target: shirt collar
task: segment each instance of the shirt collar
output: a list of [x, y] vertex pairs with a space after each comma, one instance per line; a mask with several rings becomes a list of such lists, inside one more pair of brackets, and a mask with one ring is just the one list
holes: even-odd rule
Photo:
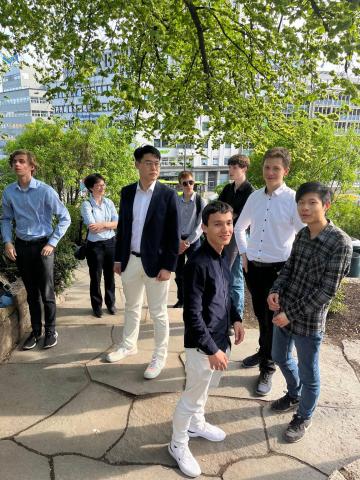
[[[281, 194], [285, 191], [286, 191], [288, 187], [287, 186], [284, 181], [277, 189], [272, 192], [272, 195], [276, 195], [277, 196]], [[263, 189], [264, 194], [268, 195], [266, 191], [266, 185]]]
[[[327, 219], [328, 224], [325, 227], [313, 240], [314, 240], [318, 242], [325, 243], [331, 231], [333, 230], [334, 226], [333, 222], [331, 220]], [[308, 237], [310, 240], [310, 231], [308, 227], [306, 227]]]
[[[196, 192], [193, 192], [193, 193], [190, 199], [190, 202], [194, 202], [195, 200]], [[184, 194], [182, 194], [180, 198], [181, 198], [182, 202], [186, 203], [184, 196]]]
[[[39, 185], [39, 181], [38, 181], [33, 177], [32, 177], [28, 186], [26, 190], [31, 189], [37, 189]], [[18, 182], [16, 182], [16, 186], [19, 190], [23, 190], [20, 186]]]
[[218, 259], [225, 256], [225, 250], [224, 248], [221, 254], [220, 254], [209, 244], [207, 240], [204, 240], [203, 244], [202, 245], [205, 250], [210, 254], [212, 258], [217, 259]]
[[249, 182], [246, 180], [238, 187], [240, 188], [235, 189], [236, 186], [234, 181], [233, 184], [233, 188], [235, 193], [238, 192], [239, 192], [245, 189], [245, 186], [246, 188]]
[[152, 194], [153, 193], [156, 183], [156, 179], [149, 187], [147, 191], [144, 191], [140, 186], [140, 181], [137, 182], [137, 189], [135, 190], [139, 191], [139, 190], [144, 193], [149, 193], [150, 190]]

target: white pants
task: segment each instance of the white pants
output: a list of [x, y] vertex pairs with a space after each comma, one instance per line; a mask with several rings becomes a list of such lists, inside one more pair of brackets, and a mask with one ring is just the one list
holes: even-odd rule
[[[183, 392], [176, 407], [173, 418], [173, 430], [172, 441], [178, 445], [184, 445], [189, 442], [188, 430], [192, 428], [201, 428], [205, 422], [204, 412], [209, 388], [213, 388], [218, 387], [223, 371], [211, 370], [208, 356], [195, 348], [186, 348], [186, 363], [185, 367], [186, 375], [186, 384]], [[230, 349], [226, 353], [229, 358]]]
[[155, 340], [155, 349], [154, 353], [159, 359], [166, 360], [169, 336], [169, 325], [167, 309], [167, 299], [168, 295], [169, 281], [159, 281], [146, 275], [142, 265], [141, 258], [131, 255], [125, 271], [121, 275], [123, 290], [125, 298], [125, 305], [124, 324], [122, 346], [127, 349], [131, 349], [135, 347], [138, 339], [143, 301], [144, 290], [146, 290], [148, 304], [150, 316], [154, 324]]

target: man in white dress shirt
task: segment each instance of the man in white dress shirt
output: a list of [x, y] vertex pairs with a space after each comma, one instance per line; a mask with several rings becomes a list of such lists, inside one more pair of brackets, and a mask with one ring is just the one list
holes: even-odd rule
[[[275, 365], [271, 358], [272, 338], [273, 327], [272, 320], [273, 313], [269, 309], [267, 303], [267, 296], [283, 265], [290, 255], [292, 246], [296, 233], [304, 226], [299, 218], [295, 199], [295, 191], [286, 186], [284, 179], [289, 171], [291, 157], [287, 149], [280, 147], [275, 147], [265, 153], [263, 163], [263, 175], [266, 186], [252, 193], [249, 197], [235, 226], [234, 232], [239, 251], [242, 255], [243, 267], [246, 281], [252, 297], [253, 309], [259, 323], [259, 351], [243, 360], [243, 366], [247, 368], [260, 365], [260, 373], [255, 394], [262, 396], [269, 394], [272, 386], [272, 376], [275, 371]], [[250, 235], [247, 239], [246, 231], [250, 225]]]
[[158, 376], [165, 365], [169, 335], [169, 326], [167, 308], [167, 301], [170, 273], [175, 270], [180, 240], [179, 217], [176, 192], [168, 187], [157, 181], [160, 171], [160, 152], [150, 144], [134, 150], [135, 165], [139, 172], [139, 181], [122, 189], [115, 252], [115, 272], [121, 275], [125, 301], [124, 325], [122, 343], [117, 349], [106, 356], [106, 361], [115, 362], [136, 353], [144, 291], [146, 290], [150, 316], [154, 324], [155, 347], [152, 359], [144, 373], [145, 379], [152, 379]]

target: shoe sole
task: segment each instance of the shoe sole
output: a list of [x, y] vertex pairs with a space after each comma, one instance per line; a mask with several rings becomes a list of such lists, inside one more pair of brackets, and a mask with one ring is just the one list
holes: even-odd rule
[[152, 374], [146, 375], [146, 372], [144, 372], [144, 379], [149, 380], [157, 378], [161, 373], [163, 369], [163, 368], [155, 375]]
[[138, 353], [137, 349], [136, 351], [129, 353], [126, 355], [118, 359], [112, 360], [107, 357], [109, 356], [105, 356], [105, 360], [109, 363], [115, 363], [124, 359], [128, 357], [128, 356], [132, 356], [137, 354]]
[[286, 436], [285, 431], [283, 436], [285, 440], [289, 443], [296, 443], [302, 440], [304, 437], [306, 433], [310, 428], [312, 425], [312, 421], [306, 428], [305, 426], [305, 431], [304, 435], [300, 438], [296, 439], [290, 439]]
[[175, 455], [172, 450], [170, 445], [168, 445], [168, 451], [169, 453], [176, 462], [181, 472], [185, 474], [187, 476], [192, 477], [190, 478], [195, 478], [201, 475], [201, 471], [200, 473], [195, 475], [183, 470], [180, 465]]
[[258, 367], [259, 363], [258, 363], [254, 365], [247, 365], [242, 362], [242, 368], [253, 368]]
[[23, 350], [25, 351], [33, 349], [36, 347], [37, 343], [35, 343], [35, 344], [29, 347], [27, 346], [23, 346], [22, 349]]
[[44, 344], [43, 349], [48, 349], [53, 347], [57, 345], [58, 341], [57, 342], [58, 334], [56, 334], [56, 338], [54, 343], [50, 345], [46, 346]]
[[255, 392], [257, 396], [262, 396], [260, 397], [266, 396], [270, 394], [272, 389], [269, 390], [269, 391], [265, 393], [263, 392], [261, 392], [257, 390]]

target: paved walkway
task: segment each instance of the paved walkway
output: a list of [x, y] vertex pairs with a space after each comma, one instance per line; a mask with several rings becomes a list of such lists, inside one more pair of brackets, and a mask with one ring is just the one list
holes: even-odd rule
[[[153, 332], [147, 308], [143, 307], [143, 322], [137, 355], [117, 364], [108, 364], [103, 361], [104, 353], [121, 337], [122, 295], [119, 282], [118, 291], [118, 306], [120, 314], [114, 317], [105, 313], [102, 319], [92, 318], [89, 306], [87, 270], [82, 267], [72, 288], [67, 291], [66, 300], [58, 309], [59, 344], [52, 350], [36, 349], [30, 352], [14, 351], [8, 362], [0, 365], [0, 480], [133, 480], [144, 479], [169, 480], [183, 477], [165, 448], [171, 435], [171, 417], [184, 382], [182, 311], [170, 309], [171, 337], [167, 367], [157, 379], [149, 381], [143, 380], [143, 371], [151, 357]], [[230, 366], [218, 389], [212, 391], [207, 407], [207, 419], [227, 431], [226, 441], [215, 445], [202, 439], [192, 439], [191, 448], [199, 461], [205, 477], [228, 480], [318, 480], [330, 478], [334, 480], [360, 479], [360, 383], [353, 369], [354, 362], [360, 363], [360, 342], [344, 342], [342, 349], [325, 342], [322, 351], [322, 393], [312, 427], [303, 441], [292, 446], [282, 441], [282, 432], [292, 414], [274, 414], [269, 407], [269, 402], [283, 394], [284, 383], [279, 372], [275, 375], [273, 392], [264, 400], [253, 396], [257, 375], [256, 369], [241, 369], [239, 361], [256, 349], [257, 330], [248, 330], [244, 344], [233, 348]], [[175, 303], [174, 282], [168, 303]]]

